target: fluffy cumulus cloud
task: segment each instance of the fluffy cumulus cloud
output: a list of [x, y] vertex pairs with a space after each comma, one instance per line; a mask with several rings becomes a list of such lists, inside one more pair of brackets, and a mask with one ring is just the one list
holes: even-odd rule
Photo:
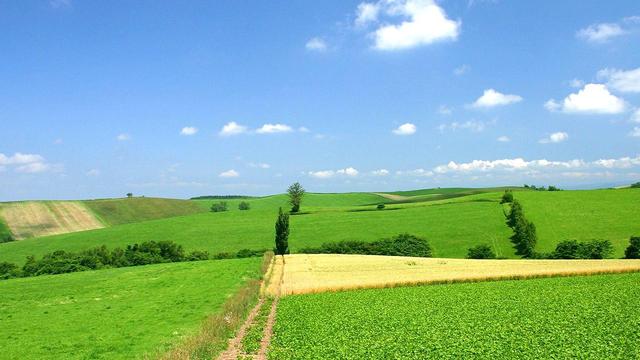
[[294, 129], [290, 126], [285, 124], [272, 124], [268, 123], [257, 129], [256, 132], [259, 134], [264, 134], [281, 133], [292, 132], [293, 130]]
[[636, 93], [640, 92], [640, 68], [630, 70], [604, 69], [599, 71], [597, 75], [599, 79], [603, 79], [607, 82], [607, 86], [616, 91]]
[[189, 136], [194, 135], [198, 132], [198, 129], [195, 127], [187, 126], [189, 127], [183, 127], [181, 130], [180, 134], [185, 136]]
[[0, 153], [0, 166], [4, 171], [8, 168], [12, 168], [19, 173], [40, 173], [49, 171], [55, 168], [55, 167], [46, 162], [46, 160], [41, 155], [35, 154], [24, 154], [18, 152], [11, 156]]
[[417, 129], [416, 125], [415, 125], [411, 123], [406, 123], [401, 125], [397, 128], [391, 131], [395, 133], [393, 134], [406, 136], [407, 135], [412, 135], [416, 133]]
[[224, 178], [235, 178], [240, 176], [240, 175], [236, 170], [232, 169], [230, 169], [219, 174], [219, 177]]
[[594, 43], [603, 43], [609, 41], [610, 39], [624, 35], [626, 32], [619, 24], [613, 23], [601, 23], [597, 24], [593, 24], [585, 28], [579, 30], [576, 34], [578, 38]]
[[502, 142], [509, 142], [512, 140], [507, 136], [501, 136], [497, 138], [497, 141]]
[[354, 177], [358, 175], [359, 171], [352, 167], [347, 167], [347, 168], [336, 170], [331, 170], [311, 171], [307, 173], [310, 176], [319, 179], [325, 179], [332, 178], [336, 176], [341, 176]]
[[556, 132], [551, 134], [547, 137], [540, 140], [538, 141], [543, 144], [552, 143], [558, 143], [563, 142], [569, 139], [569, 135], [565, 132]]
[[247, 127], [239, 124], [233, 121], [224, 125], [222, 129], [220, 130], [219, 135], [222, 136], [231, 136], [241, 134], [247, 132]]
[[548, 110], [553, 111], [561, 109], [563, 112], [570, 113], [612, 114], [617, 114], [625, 111], [626, 105], [624, 100], [612, 94], [604, 84], [599, 84], [591, 83], [586, 85], [576, 93], [569, 94], [561, 104], [554, 100], [550, 100], [544, 105]]
[[515, 103], [522, 101], [522, 97], [518, 95], [510, 94], [504, 94], [497, 91], [493, 89], [487, 89], [472, 105], [473, 107], [480, 108], [488, 108], [507, 105]]
[[318, 37], [314, 37], [307, 41], [306, 45], [305, 43], [305, 48], [310, 51], [318, 52], [322, 52], [326, 51], [328, 47], [326, 41], [321, 38]]
[[[449, 19], [445, 11], [434, 0], [381, 0], [377, 2], [366, 2], [359, 4], [356, 13], [356, 26], [361, 27], [375, 23], [377, 27], [369, 36], [374, 39], [374, 49], [388, 51], [407, 49], [430, 44], [441, 41], [456, 40], [460, 32], [461, 22]], [[385, 15], [384, 21], [380, 18]]]

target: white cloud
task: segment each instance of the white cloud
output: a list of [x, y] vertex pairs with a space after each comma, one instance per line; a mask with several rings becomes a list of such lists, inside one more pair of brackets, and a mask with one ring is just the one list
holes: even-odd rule
[[416, 133], [417, 129], [417, 128], [414, 124], [410, 123], [406, 123], [401, 125], [397, 128], [392, 131], [394, 134], [399, 135], [411, 135]]
[[310, 51], [321, 52], [322, 52], [326, 51], [328, 47], [326, 41], [321, 38], [317, 37], [314, 37], [307, 41], [306, 45], [305, 43], [305, 48]]
[[309, 176], [314, 177], [320, 179], [326, 179], [331, 178], [335, 176], [342, 175], [350, 177], [354, 177], [358, 175], [359, 171], [352, 167], [347, 168], [338, 170], [331, 170], [311, 171], [307, 173]]
[[461, 76], [465, 74], [471, 70], [469, 69], [471, 69], [469, 65], [464, 64], [454, 69], [453, 73], [457, 76]]
[[562, 106], [562, 110], [567, 113], [582, 113], [605, 114], [615, 114], [624, 112], [626, 107], [625, 101], [610, 93], [606, 86], [602, 84], [595, 84], [591, 83], [586, 85], [577, 93], [571, 94], [564, 99]]
[[496, 120], [495, 119], [489, 122], [486, 122], [474, 120], [470, 120], [462, 123], [458, 122], [452, 122], [448, 124], [440, 124], [437, 128], [442, 132], [448, 129], [453, 131], [462, 130], [468, 130], [474, 132], [481, 132], [485, 130], [487, 126], [496, 124]]
[[40, 162], [44, 162], [44, 158], [40, 155], [34, 154], [24, 154], [19, 152], [9, 157], [0, 152], [0, 165], [21, 165]]
[[302, 133], [307, 133], [311, 131], [307, 128], [303, 126], [301, 127], [300, 128], [299, 126], [298, 131]]
[[338, 170], [337, 169], [336, 174], [343, 174], [349, 176], [357, 176], [359, 172], [355, 168], [351, 167], [349, 167], [344, 169]]
[[584, 87], [585, 82], [579, 79], [575, 78], [570, 81], [569, 80], [569, 85], [574, 88], [581, 88], [583, 85]]
[[291, 126], [283, 124], [265, 124], [260, 128], [255, 131], [260, 134], [280, 133], [284, 133], [293, 131], [293, 128]]
[[434, 172], [430, 170], [427, 170], [420, 168], [417, 169], [404, 171], [398, 171], [397, 170], [396, 175], [400, 176], [407, 175], [405, 176], [424, 177], [430, 177], [434, 176]]
[[628, 134], [631, 136], [634, 137], [640, 137], [640, 127], [634, 127], [632, 131]]
[[553, 99], [549, 99], [544, 105], [544, 108], [551, 112], [559, 110], [559, 109], [563, 106]]
[[486, 89], [483, 94], [474, 102], [472, 106], [478, 108], [489, 108], [491, 107], [508, 105], [522, 101], [522, 97], [517, 95], [509, 94], [503, 94], [493, 89]]
[[101, 173], [102, 172], [98, 169], [92, 169], [90, 170], [89, 170], [85, 173], [87, 177], [88, 176], [95, 177], [95, 176], [99, 176]]
[[230, 169], [219, 174], [219, 177], [224, 178], [232, 178], [239, 177], [240, 174], [235, 170], [234, 169]]
[[121, 133], [123, 134], [120, 134], [115, 138], [119, 141], [126, 141], [131, 140], [131, 136], [130, 135], [126, 133]]
[[631, 92], [635, 93], [640, 92], [640, 67], [631, 70], [605, 69], [601, 70], [597, 73], [598, 79], [605, 79], [607, 82], [607, 86], [615, 90], [622, 92]]
[[445, 105], [441, 105], [438, 109], [438, 113], [442, 115], [451, 115], [452, 113], [453, 112], [451, 108], [450, 108]]
[[389, 175], [389, 171], [386, 169], [378, 169], [380, 170], [375, 170], [370, 173], [375, 176], [385, 176]]
[[640, 108], [637, 108], [632, 115], [630, 120], [633, 122], [640, 123]]
[[49, 164], [42, 155], [34, 154], [24, 154], [18, 152], [11, 156], [7, 156], [0, 152], [0, 167], [5, 171], [10, 167], [19, 173], [40, 173], [50, 171], [58, 171], [62, 170], [62, 166]]
[[448, 18], [444, 10], [432, 0], [381, 0], [375, 3], [361, 3], [358, 8], [356, 24], [361, 26], [379, 20], [379, 15], [383, 10], [389, 21], [381, 24], [370, 36], [374, 39], [374, 48], [379, 50], [388, 51], [407, 49], [446, 40], [456, 40], [460, 31], [461, 23]]
[[248, 163], [248, 166], [253, 168], [268, 169], [271, 167], [270, 164], [264, 163]]
[[189, 136], [194, 135], [198, 132], [198, 129], [195, 127], [187, 126], [189, 127], [183, 127], [181, 130], [180, 134], [185, 136]]
[[51, 169], [51, 166], [48, 164], [40, 162], [32, 162], [34, 163], [30, 163], [23, 165], [21, 165], [16, 168], [16, 172], [23, 173], [38, 173], [45, 172]]
[[539, 140], [539, 142], [543, 144], [552, 143], [559, 143], [568, 140], [569, 136], [566, 132], [556, 132], [549, 135], [549, 137]]
[[509, 142], [512, 140], [507, 136], [501, 136], [497, 138], [497, 141], [502, 142]]
[[592, 43], [603, 43], [613, 38], [626, 34], [626, 31], [619, 25], [615, 23], [600, 23], [598, 24], [593, 24], [589, 26], [578, 31], [576, 34], [577, 37]]
[[247, 127], [239, 124], [233, 121], [232, 121], [223, 126], [223, 127], [219, 133], [220, 136], [229, 136], [241, 134], [246, 132], [247, 131]]
[[358, 5], [356, 12], [356, 18], [355, 22], [356, 26], [364, 26], [369, 23], [377, 21], [379, 13], [381, 9], [381, 5], [378, 3], [369, 3], [363, 2]]

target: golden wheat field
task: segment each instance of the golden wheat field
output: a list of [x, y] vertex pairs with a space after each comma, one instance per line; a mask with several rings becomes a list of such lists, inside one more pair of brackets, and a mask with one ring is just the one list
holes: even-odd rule
[[364, 288], [390, 287], [404, 285], [511, 279], [523, 279], [527, 278], [633, 272], [640, 271], [640, 260], [483, 260], [378, 256], [354, 255], [313, 254], [296, 254], [283, 257], [278, 256], [274, 264], [273, 273], [283, 275], [272, 277], [268, 289], [271, 294], [287, 295]]
[[28, 201], [24, 202], [7, 203], [0, 205], [0, 215], [17, 239], [23, 239], [32, 237], [59, 234], [71, 232], [95, 229], [105, 227], [87, 207], [79, 202], [69, 201], [57, 202], [42, 202]]

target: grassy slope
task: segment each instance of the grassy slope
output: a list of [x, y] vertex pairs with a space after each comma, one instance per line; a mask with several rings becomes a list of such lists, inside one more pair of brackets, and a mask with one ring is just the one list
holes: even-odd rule
[[192, 201], [184, 200], [156, 198], [144, 198], [138, 197], [129, 199], [115, 199], [93, 200], [84, 201], [84, 204], [90, 209], [107, 225], [117, 225], [171, 217], [178, 216], [189, 215], [205, 211], [202, 206]]
[[10, 230], [4, 221], [0, 218], [0, 238], [4, 236], [5, 235], [12, 235]]
[[144, 354], [162, 350], [178, 341], [181, 336], [197, 331], [205, 316], [216, 311], [226, 299], [239, 288], [245, 277], [259, 277], [260, 259], [227, 260], [154, 265], [0, 281], [0, 319], [4, 335], [0, 337], [1, 357], [13, 359], [125, 359], [140, 358]]
[[559, 241], [571, 239], [583, 240], [596, 239], [607, 239], [613, 242], [616, 252], [616, 256], [622, 256], [631, 235], [640, 235], [640, 189], [620, 189], [613, 190], [572, 191], [552, 192], [520, 192], [514, 195], [523, 205], [525, 213], [528, 219], [534, 222], [537, 228], [539, 241], [537, 247], [538, 251], [551, 251]]
[[[385, 211], [375, 211], [375, 205], [357, 206], [325, 207], [330, 204], [365, 204], [380, 198], [369, 194], [334, 195], [309, 195], [301, 211], [310, 213], [291, 216], [290, 246], [293, 250], [326, 242], [345, 240], [374, 240], [407, 232], [427, 237], [431, 242], [438, 257], [464, 257], [469, 246], [481, 243], [494, 244], [498, 252], [505, 256], [512, 256], [513, 252], [507, 239], [510, 231], [504, 224], [501, 204], [496, 203], [500, 195], [495, 192], [493, 202], [474, 202], [452, 201], [448, 205], [435, 202], [410, 204], [390, 205]], [[274, 225], [278, 206], [286, 206], [286, 197], [274, 196], [251, 201], [252, 209], [248, 211], [237, 211], [238, 201], [228, 201], [230, 211], [221, 213], [206, 213], [111, 227], [100, 230], [25, 240], [0, 246], [0, 262], [5, 260], [22, 263], [28, 254], [41, 254], [59, 249], [76, 250], [98, 245], [119, 246], [147, 240], [172, 240], [184, 245], [188, 249], [205, 249], [212, 253], [239, 250], [245, 248], [260, 249], [273, 247]], [[356, 211], [365, 209], [373, 211]]]
[[452, 359], [467, 358], [497, 359], [502, 358], [608, 358], [630, 359], [640, 357], [640, 338], [638, 317], [631, 316], [640, 306], [640, 274], [598, 276], [477, 283], [370, 290], [283, 297], [279, 305], [270, 355], [271, 359], [329, 359], [448, 358]]

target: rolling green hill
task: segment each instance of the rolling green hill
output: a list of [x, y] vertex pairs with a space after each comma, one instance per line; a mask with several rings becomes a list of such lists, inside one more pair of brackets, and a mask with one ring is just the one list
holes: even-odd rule
[[[248, 278], [259, 278], [260, 258], [224, 260], [163, 264], [0, 281], [0, 320], [4, 333], [0, 338], [1, 357], [8, 359], [125, 359], [144, 358], [145, 354], [161, 352], [181, 341], [183, 337], [197, 332], [206, 316], [217, 311], [228, 297], [235, 293]], [[216, 344], [223, 347], [227, 344]]]
[[136, 197], [134, 198], [110, 199], [90, 200], [83, 203], [96, 214], [102, 221], [108, 225], [118, 225], [171, 217], [189, 215], [206, 211], [206, 209], [201, 206], [196, 202], [185, 200], [158, 198]]
[[[388, 203], [385, 210], [375, 210], [377, 204], [385, 200], [378, 195], [362, 193], [338, 194], [308, 194], [303, 203], [302, 213], [291, 217], [290, 246], [292, 250], [345, 240], [360, 240], [371, 241], [407, 232], [425, 237], [430, 240], [437, 257], [465, 257], [469, 247], [482, 243], [491, 244], [500, 257], [515, 257], [509, 238], [511, 231], [504, 223], [504, 214], [508, 206], [498, 204], [502, 192], [491, 192], [428, 202]], [[183, 216], [119, 225], [102, 229], [30, 239], [0, 245], [0, 260], [22, 264], [28, 254], [37, 256], [60, 249], [79, 250], [104, 244], [113, 247], [151, 240], [171, 240], [181, 244], [188, 250], [207, 250], [211, 253], [237, 251], [241, 249], [269, 249], [273, 247], [274, 225], [278, 207], [289, 208], [285, 194], [248, 200], [252, 210], [240, 211], [237, 207], [241, 200], [227, 200], [230, 211], [218, 213], [204, 212]], [[539, 236], [537, 250], [551, 251], [557, 242], [569, 239], [586, 240], [600, 238], [611, 240], [615, 248], [615, 257], [621, 257], [630, 236], [640, 234], [640, 190], [636, 189], [548, 192], [522, 191], [515, 194], [523, 204], [526, 216], [536, 224]], [[208, 209], [215, 200], [192, 201], [202, 211]]]

